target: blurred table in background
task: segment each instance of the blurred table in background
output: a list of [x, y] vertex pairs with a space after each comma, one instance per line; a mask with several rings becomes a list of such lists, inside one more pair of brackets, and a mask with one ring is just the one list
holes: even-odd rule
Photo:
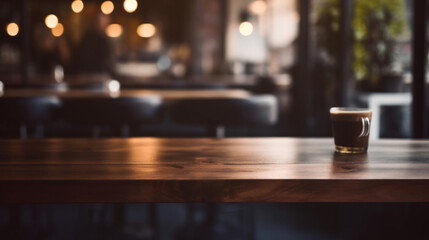
[[379, 139], [380, 137], [381, 112], [381, 108], [385, 106], [410, 106], [412, 101], [411, 93], [407, 92], [408, 93], [360, 93], [356, 95], [357, 100], [369, 108], [373, 113], [371, 123], [371, 130], [370, 139]]
[[[121, 88], [132, 89], [222, 89], [237, 88], [251, 90], [255, 88], [259, 83], [259, 77], [255, 75], [208, 75], [206, 76], [189, 76], [181, 78], [174, 78], [166, 76], [152, 77], [130, 77], [120, 76], [116, 78], [121, 84]], [[62, 76], [38, 75], [32, 75], [29, 80], [28, 85], [33, 88], [45, 88], [59, 83], [64, 83], [70, 89], [101, 88], [104, 82], [113, 79], [109, 75], [101, 74], [91, 74], [89, 75], [66, 75]], [[291, 85], [290, 75], [286, 74], [272, 76], [274, 86], [279, 89], [284, 90], [288, 90]], [[6, 76], [0, 76], [0, 81], [3, 81], [6, 87], [23, 87], [23, 82], [17, 77]]]
[[[46, 134], [28, 134], [31, 137], [40, 137], [44, 135], [50, 137], [61, 137], [118, 136], [117, 130], [120, 129], [121, 136], [139, 136], [143, 135], [150, 136], [178, 136], [192, 136], [196, 135], [205, 136], [205, 126], [179, 124], [173, 121], [169, 115], [179, 101], [191, 99], [203, 101], [207, 100], [220, 101], [226, 100], [230, 101], [249, 102], [255, 97], [249, 91], [241, 89], [210, 89], [200, 90], [170, 89], [136, 90], [126, 89], [118, 91], [85, 90], [81, 89], [63, 90], [29, 89], [6, 89], [0, 97], [3, 102], [17, 101], [42, 98], [52, 98], [59, 102], [55, 109], [43, 126], [47, 129]], [[158, 121], [136, 121], [128, 116], [142, 114], [149, 109], [144, 103], [160, 102], [160, 107], [157, 111], [159, 116]], [[25, 122], [25, 118], [6, 122], [12, 126], [0, 125], [0, 137], [16, 137], [20, 122]], [[30, 117], [35, 113], [30, 109]], [[124, 114], [116, 114], [120, 111]], [[27, 135], [20, 134], [21, 137]]]
[[22, 97], [51, 96], [55, 96], [61, 98], [110, 98], [133, 97], [152, 95], [160, 96], [164, 101], [169, 102], [182, 99], [193, 98], [244, 98], [248, 97], [252, 94], [245, 90], [238, 89], [200, 90], [191, 90], [179, 89], [163, 90], [155, 89], [135, 90], [127, 89], [116, 92], [103, 91], [81, 90], [77, 89], [69, 90], [56, 90], [34, 89], [6, 89], [1, 97], [15, 97], [13, 98]]
[[83, 202], [429, 202], [429, 141], [403, 140], [380, 140], [371, 142], [368, 154], [335, 154], [333, 139], [263, 138], [234, 138], [224, 139], [192, 138], [131, 138], [127, 139], [54, 139], [32, 140], [0, 140], [0, 203], [41, 203], [56, 202], [60, 203]]

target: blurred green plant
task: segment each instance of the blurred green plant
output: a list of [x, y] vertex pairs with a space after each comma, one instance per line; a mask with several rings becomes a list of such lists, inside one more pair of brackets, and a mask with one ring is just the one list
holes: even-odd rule
[[[377, 86], [383, 77], [394, 75], [395, 71], [394, 61], [395, 55], [394, 48], [397, 41], [397, 37], [404, 33], [406, 26], [405, 5], [403, 0], [354, 0], [354, 14], [352, 22], [353, 42], [353, 59], [352, 64], [353, 76], [357, 81], [366, 82], [367, 86], [373, 88]], [[323, 60], [334, 68], [336, 64], [336, 54], [342, 50], [338, 48], [339, 44], [340, 12], [340, 0], [325, 0], [317, 10], [316, 32], [318, 41], [318, 46], [322, 53]]]

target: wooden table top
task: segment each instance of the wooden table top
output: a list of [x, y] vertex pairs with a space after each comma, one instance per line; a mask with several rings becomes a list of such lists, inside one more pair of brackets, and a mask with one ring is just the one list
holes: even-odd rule
[[372, 141], [368, 154], [348, 155], [334, 154], [333, 139], [257, 138], [201, 139], [194, 138], [180, 139], [144, 138], [132, 138], [128, 139], [58, 139], [0, 140], [0, 202], [6, 203], [15, 202], [429, 202], [429, 141], [399, 140], [384, 140]]
[[188, 98], [244, 98], [250, 96], [250, 92], [245, 90], [235, 89], [204, 90], [148, 90], [131, 90], [125, 89], [115, 93], [111, 93], [107, 91], [75, 90], [67, 90], [63, 91], [57, 90], [29, 89], [6, 89], [0, 97], [27, 97], [50, 96], [55, 96], [61, 98], [107, 98], [130, 97], [135, 97], [151, 95], [157, 95], [161, 97], [165, 100], [174, 100]]

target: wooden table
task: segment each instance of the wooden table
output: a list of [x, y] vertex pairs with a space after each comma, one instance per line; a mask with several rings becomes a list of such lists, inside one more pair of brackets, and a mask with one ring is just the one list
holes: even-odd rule
[[369, 154], [347, 155], [333, 154], [333, 139], [259, 138], [202, 139], [189, 138], [184, 139], [133, 138], [129, 139], [84, 139], [0, 140], [0, 203], [38, 202], [192, 202], [429, 202], [429, 141], [395, 140], [380, 140], [371, 142]]

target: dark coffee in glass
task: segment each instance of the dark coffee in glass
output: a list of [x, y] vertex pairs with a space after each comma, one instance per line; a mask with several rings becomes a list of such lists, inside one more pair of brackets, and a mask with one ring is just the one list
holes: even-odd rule
[[355, 108], [331, 108], [330, 112], [332, 123], [332, 127], [335, 144], [335, 151], [342, 153], [362, 153], [367, 151], [368, 147], [370, 129], [370, 125], [372, 113], [369, 109]]

